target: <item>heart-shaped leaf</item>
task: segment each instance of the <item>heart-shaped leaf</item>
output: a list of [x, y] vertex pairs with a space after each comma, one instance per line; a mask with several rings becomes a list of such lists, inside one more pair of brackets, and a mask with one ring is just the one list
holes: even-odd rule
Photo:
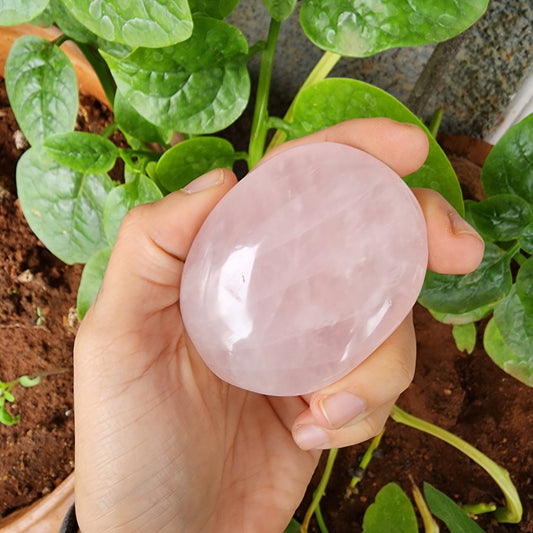
[[488, 155], [482, 170], [482, 181], [484, 190], [488, 196], [507, 193], [521, 197], [533, 206], [533, 113], [525, 118], [506, 132], [497, 143]]
[[71, 133], [58, 134], [47, 137], [43, 144], [43, 148], [49, 157], [59, 163], [72, 169], [85, 173], [99, 173], [106, 172], [112, 169], [119, 154], [118, 148], [109, 140], [95, 134], [84, 132], [69, 132]]
[[0, 26], [7, 26], [20, 24], [28, 22], [37, 17], [40, 13], [44, 11], [50, 0], [0, 0]]
[[500, 241], [509, 241], [517, 239], [531, 222], [533, 214], [532, 208], [526, 201], [519, 197], [511, 194], [499, 194], [490, 197], [480, 202], [471, 202], [469, 205], [469, 211], [472, 223], [475, 227], [485, 239], [495, 242]]
[[19, 126], [31, 145], [39, 144], [49, 135], [72, 131], [75, 125], [78, 109], [78, 95], [76, 74], [72, 65], [66, 55], [56, 46], [39, 37], [28, 35], [16, 40], [9, 53], [5, 67], [6, 88], [13, 111]]
[[114, 101], [114, 113], [115, 121], [123, 132], [145, 142], [156, 142], [164, 145], [170, 142], [173, 133], [171, 129], [164, 130], [158, 127], [147, 120], [141, 115], [137, 111], [121, 93], [117, 90]]
[[[339, 78], [331, 78], [319, 82], [302, 91], [296, 98], [293, 119], [293, 130], [289, 138], [299, 137], [349, 119], [358, 118], [389, 117], [400, 122], [405, 122], [417, 125], [427, 131], [419, 119], [397, 100], [387, 93], [371, 85], [355, 80]], [[440, 192], [461, 214], [463, 211], [462, 194], [455, 174], [446, 156], [433, 137], [428, 133], [430, 147], [428, 157], [422, 168], [404, 179], [409, 186], [430, 188]]]
[[484, 256], [480, 265], [474, 272], [464, 275], [454, 275], [438, 274], [428, 270], [422, 291], [419, 298], [419, 303], [430, 309], [442, 313], [462, 314], [495, 303], [507, 296], [512, 286], [512, 277], [510, 267], [510, 259], [507, 253], [491, 243], [486, 243]]
[[93, 33], [108, 41], [114, 41], [134, 47], [149, 47], [158, 48], [168, 46], [187, 39], [191, 34], [193, 25], [187, 0], [145, 0], [141, 2], [130, 0], [63, 0], [64, 4], [80, 23]]
[[50, 251], [67, 264], [85, 263], [94, 252], [107, 245], [103, 227], [103, 209], [105, 200], [113, 185], [111, 180], [107, 174], [88, 174], [71, 169], [47, 158], [43, 152], [35, 148], [30, 148], [21, 158], [17, 166], [17, 189], [22, 209], [31, 229]]
[[224, 139], [216, 137], [197, 137], [180, 143], [165, 152], [158, 162], [156, 168], [156, 175], [161, 184], [169, 191], [174, 191], [182, 188], [197, 177], [215, 168], [232, 168], [235, 154], [232, 144]]
[[405, 493], [397, 483], [389, 483], [382, 488], [376, 496], [375, 502], [369, 506], [365, 513], [363, 521], [363, 533], [382, 533], [386, 531], [393, 531], [396, 533], [418, 533], [417, 521], [413, 506]]
[[508, 296], [496, 305], [494, 313], [494, 318], [502, 336], [503, 340], [510, 350], [528, 361], [533, 366], [533, 316], [528, 314], [514, 287]]
[[404, 46], [413, 46], [443, 41], [461, 33], [474, 23], [487, 8], [488, 0], [471, 0], [467, 2], [451, 2], [447, 0], [411, 0], [407, 1], [389, 0], [360, 0], [356, 2], [352, 0], [305, 0], [300, 11], [301, 24], [309, 39], [321, 48], [344, 56], [365, 57], [390, 48]]
[[488, 323], [485, 329], [483, 342], [485, 351], [500, 368], [510, 375], [529, 386], [533, 388], [533, 356], [524, 357], [510, 349], [504, 340], [496, 321], [493, 317]]
[[241, 115], [248, 101], [250, 90], [250, 80], [246, 65], [248, 48], [246, 40], [238, 29], [222, 21], [205, 17], [195, 17], [194, 31], [190, 39], [173, 46], [160, 49], [139, 48], [126, 57], [121, 58], [102, 52], [112, 72], [120, 91], [136, 110], [149, 121], [162, 128], [189, 133], [204, 134], [215, 132], [227, 127]]

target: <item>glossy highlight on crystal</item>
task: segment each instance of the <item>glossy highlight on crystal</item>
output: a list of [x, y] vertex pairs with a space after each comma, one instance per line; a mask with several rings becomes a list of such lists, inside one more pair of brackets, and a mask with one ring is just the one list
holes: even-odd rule
[[207, 218], [194, 241], [184, 266], [180, 297], [183, 320], [189, 336], [208, 367], [222, 379], [241, 388], [269, 395], [286, 396], [306, 394], [327, 386], [348, 373], [367, 357], [396, 329], [415, 303], [423, 282], [427, 265], [427, 239], [424, 218], [416, 199], [402, 179], [386, 165], [369, 154], [342, 144], [323, 142], [292, 147], [272, 157], [254, 169], [223, 198]]

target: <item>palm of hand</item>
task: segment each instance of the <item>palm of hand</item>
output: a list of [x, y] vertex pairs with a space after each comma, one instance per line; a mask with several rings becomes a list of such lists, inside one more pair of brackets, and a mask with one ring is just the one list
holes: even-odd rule
[[[106, 369], [106, 360], [129, 359], [105, 399], [100, 396], [91, 409], [94, 432], [102, 432], [98, 421], [105, 420], [106, 430], [97, 445], [105, 453], [97, 463], [103, 470], [93, 467], [89, 477], [94, 481], [90, 514], [97, 530], [106, 531], [106, 524], [122, 523], [125, 531], [176, 531], [176, 524], [182, 524], [185, 531], [224, 531], [223, 526], [232, 529], [237, 525], [244, 531], [279, 531], [283, 530], [303, 495], [319, 457], [319, 451], [303, 452], [294, 442], [290, 431], [293, 421], [308, 405], [300, 398], [271, 398], [238, 389], [219, 380], [204, 364], [184, 332], [178, 307], [177, 303], [158, 313], [143, 317], [142, 322], [107, 345], [106, 350], [95, 346], [94, 357], [103, 359], [92, 366], [105, 373], [114, 373], [112, 368]], [[109, 463], [114, 464], [115, 480], [109, 477]], [[83, 447], [79, 445], [78, 456], [83, 457]], [[101, 482], [102, 476], [106, 478], [105, 488]]]

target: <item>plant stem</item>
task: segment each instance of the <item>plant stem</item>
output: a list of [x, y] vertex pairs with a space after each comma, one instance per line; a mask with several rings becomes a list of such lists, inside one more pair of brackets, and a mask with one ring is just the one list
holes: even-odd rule
[[312, 501], [307, 511], [301, 526], [301, 533], [307, 533], [310, 521], [324, 494], [331, 475], [335, 460], [338, 452], [337, 448], [329, 450], [328, 456], [324, 472], [316, 490], [314, 492]]
[[431, 134], [434, 138], [436, 138], [442, 121], [443, 115], [443, 109], [444, 108], [440, 107], [435, 112], [432, 117], [431, 121], [428, 128]]
[[[326, 51], [318, 62], [300, 88], [296, 96], [285, 115], [283, 120], [290, 123], [293, 119], [294, 107], [296, 99], [301, 92], [302, 91], [313, 84], [326, 78], [342, 56], [339, 55], [332, 52]], [[283, 132], [278, 130], [271, 141], [266, 151], [267, 151], [282, 143], [285, 139], [287, 135]]]
[[53, 42], [52, 40], [52, 44], [58, 47], [59, 47], [65, 42], [70, 39], [69, 38], [69, 37], [64, 34], [59, 35]]
[[103, 132], [99, 135], [104, 138], [109, 139], [118, 129], [118, 125], [114, 122], [110, 124], [102, 131]]
[[317, 505], [316, 509], [315, 510], [315, 516], [321, 533], [329, 533], [328, 529], [325, 523], [321, 510], [320, 505]]
[[[366, 469], [372, 458], [375, 451], [378, 447], [386, 429], [383, 429], [378, 435], [373, 438], [368, 448], [362, 458], [359, 467], [359, 469], [363, 474]], [[354, 475], [350, 483], [350, 488], [352, 489], [362, 480], [362, 476], [358, 475]]]
[[273, 18], [271, 18], [266, 46], [261, 53], [261, 60], [257, 92], [251, 133], [249, 147], [249, 163], [251, 169], [263, 156], [267, 132], [268, 106], [272, 73], [275, 51], [281, 23]]
[[472, 515], [476, 515], [493, 512], [497, 509], [496, 503], [482, 503], [475, 504], [467, 504], [460, 506], [467, 514]]
[[457, 449], [474, 461], [486, 471], [498, 485], [504, 494], [506, 501], [506, 507], [498, 507], [494, 512], [494, 516], [498, 522], [515, 523], [519, 523], [522, 517], [523, 509], [520, 498], [507, 470], [503, 468], [473, 446], [455, 435], [441, 428], [407, 413], [396, 406], [394, 406], [391, 413], [391, 417], [395, 421], [422, 431], [438, 438], [449, 444]]

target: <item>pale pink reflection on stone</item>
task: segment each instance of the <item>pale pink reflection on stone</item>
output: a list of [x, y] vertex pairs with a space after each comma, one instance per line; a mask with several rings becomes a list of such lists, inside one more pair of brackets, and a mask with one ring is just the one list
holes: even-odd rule
[[286, 150], [257, 167], [225, 196], [205, 221], [193, 244], [185, 264], [181, 289], [181, 308], [186, 329], [205, 363], [222, 379], [241, 388], [272, 395], [299, 395], [317, 390], [341, 378], [366, 358], [395, 330], [414, 304], [422, 285], [427, 264], [427, 240], [424, 219], [416, 199], [400, 177], [380, 161], [361, 151], [337, 143], [313, 143]]

